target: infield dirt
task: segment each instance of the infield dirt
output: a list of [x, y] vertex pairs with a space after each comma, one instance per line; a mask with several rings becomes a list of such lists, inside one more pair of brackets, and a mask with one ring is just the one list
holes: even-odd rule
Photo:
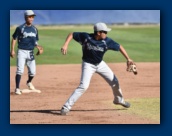
[[[33, 83], [36, 88], [42, 91], [41, 93], [27, 93], [20, 95], [14, 95], [15, 83], [15, 77], [16, 67], [10, 67], [10, 124], [160, 124], [160, 118], [159, 121], [146, 118], [140, 116], [136, 114], [132, 114], [129, 112], [130, 108], [128, 109], [113, 105], [113, 95], [110, 86], [106, 83], [104, 79], [97, 74], [93, 75], [89, 88], [75, 104], [72, 109], [70, 113], [66, 116], [62, 116], [59, 114], [62, 106], [69, 97], [76, 87], [79, 85], [81, 72], [81, 64], [69, 64], [65, 65], [37, 65], [37, 73], [32, 83]], [[126, 72], [126, 63], [120, 63], [115, 64], [111, 63], [108, 63], [109, 67], [113, 70], [119, 81], [125, 99], [130, 101], [130, 99], [145, 98], [160, 98], [160, 63], [137, 63], [138, 71], [138, 75], [136, 76], [132, 73]], [[25, 68], [25, 71], [22, 77], [20, 85], [22, 89], [26, 89], [27, 72], [27, 68]], [[131, 103], [131, 107], [135, 103]]]

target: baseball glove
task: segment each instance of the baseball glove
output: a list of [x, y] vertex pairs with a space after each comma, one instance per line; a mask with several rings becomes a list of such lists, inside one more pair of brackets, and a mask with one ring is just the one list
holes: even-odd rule
[[40, 55], [43, 54], [44, 50], [42, 46], [41, 45], [37, 45], [37, 47], [38, 51], [37, 51], [36, 55]]
[[129, 72], [133, 72], [136, 76], [138, 73], [137, 68], [135, 63], [131, 60], [127, 61], [127, 71]]

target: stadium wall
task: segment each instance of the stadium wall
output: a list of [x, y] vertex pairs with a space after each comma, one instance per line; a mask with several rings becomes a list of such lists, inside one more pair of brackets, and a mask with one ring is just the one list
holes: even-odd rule
[[[34, 24], [39, 25], [59, 25], [64, 24], [62, 25], [73, 24], [93, 24], [97, 22], [104, 22], [108, 24], [130, 23], [137, 24], [141, 23], [144, 24], [159, 24], [160, 22], [160, 10], [33, 10], [37, 16], [36, 17], [34, 21]], [[24, 21], [24, 10], [10, 10], [10, 25], [18, 25], [23, 23]]]

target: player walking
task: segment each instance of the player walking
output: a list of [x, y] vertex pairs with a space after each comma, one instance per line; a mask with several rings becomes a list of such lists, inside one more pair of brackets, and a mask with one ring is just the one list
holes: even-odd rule
[[19, 95], [22, 93], [19, 86], [21, 78], [22, 73], [23, 75], [24, 69], [25, 63], [26, 63], [28, 70], [28, 78], [27, 83], [26, 83], [30, 90], [35, 91], [39, 91], [37, 90], [36, 90], [31, 82], [35, 75], [36, 71], [36, 65], [34, 57], [34, 53], [33, 51], [35, 47], [39, 49], [40, 48], [37, 41], [38, 41], [38, 31], [36, 27], [32, 25], [35, 15], [36, 16], [32, 10], [26, 10], [24, 14], [25, 22], [25, 23], [17, 27], [13, 35], [12, 36], [11, 47], [11, 51], [10, 55], [13, 59], [15, 55], [15, 48], [16, 40], [18, 40], [18, 44], [17, 59], [17, 70], [15, 79], [16, 85], [15, 94]]
[[98, 73], [101, 76], [108, 82], [111, 87], [113, 91], [114, 99], [113, 103], [121, 105], [125, 107], [125, 108], [129, 108], [131, 103], [125, 102], [122, 93], [118, 80], [106, 63], [102, 60], [103, 58], [104, 53], [108, 50], [120, 51], [125, 58], [130, 62], [133, 62], [129, 57], [123, 46], [118, 44], [118, 43], [107, 37], [107, 32], [112, 30], [109, 28], [107, 28], [106, 24], [101, 22], [94, 25], [94, 34], [90, 34], [83, 32], [78, 32], [70, 33], [66, 39], [65, 43], [61, 49], [61, 51], [64, 55], [67, 54], [67, 50], [69, 42], [73, 39], [81, 44], [82, 46], [83, 55], [82, 60], [83, 60], [82, 65], [82, 72], [80, 84], [73, 93], [67, 101], [63, 106], [61, 110], [61, 115], [66, 115], [71, 109], [74, 104], [82, 94], [86, 91], [89, 86], [91, 78], [94, 73]]

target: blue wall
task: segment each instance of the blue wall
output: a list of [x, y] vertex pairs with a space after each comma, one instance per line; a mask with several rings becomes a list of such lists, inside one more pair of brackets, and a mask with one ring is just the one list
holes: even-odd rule
[[[160, 10], [33, 10], [37, 16], [36, 17], [34, 21], [34, 24], [50, 25], [51, 24], [93, 24], [97, 22], [104, 22], [108, 24], [115, 23], [160, 23]], [[10, 10], [10, 25], [18, 25], [23, 23], [24, 21], [24, 10]]]

